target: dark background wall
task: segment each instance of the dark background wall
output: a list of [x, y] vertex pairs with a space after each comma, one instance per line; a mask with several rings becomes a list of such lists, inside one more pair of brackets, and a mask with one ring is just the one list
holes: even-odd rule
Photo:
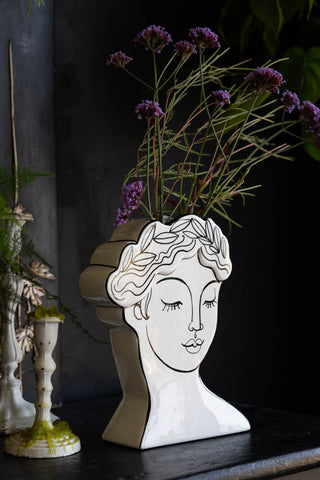
[[[10, 92], [8, 46], [10, 39], [12, 44], [14, 80], [15, 115], [18, 161], [21, 168], [26, 166], [35, 171], [55, 173], [55, 136], [54, 113], [54, 29], [53, 0], [47, 0], [45, 8], [34, 7], [28, 19], [29, 0], [0, 0], [0, 165], [6, 167], [10, 170], [12, 162], [12, 137], [10, 111]], [[50, 263], [57, 281], [44, 281], [43, 285], [54, 294], [58, 294], [59, 274], [56, 178], [44, 178], [26, 187], [19, 196], [19, 202], [34, 216], [34, 221], [26, 226], [38, 252]], [[61, 400], [60, 369], [60, 347], [58, 342], [54, 355], [57, 366], [53, 379], [54, 388], [53, 402], [59, 404]], [[25, 398], [35, 401], [35, 375], [31, 372], [25, 374], [23, 378]], [[32, 368], [32, 359], [29, 353], [24, 361], [23, 370], [27, 372]], [[28, 262], [33, 259], [23, 259]]]
[[[151, 23], [165, 26], [175, 40], [185, 38], [190, 27], [207, 26], [214, 30], [221, 2], [212, 3], [200, 2], [187, 7], [180, 2], [165, 0], [160, 6], [148, 1], [112, 1], [92, 0], [88, 2], [55, 0], [32, 12], [35, 36], [53, 5], [55, 26], [54, 44], [55, 88], [55, 146], [48, 148], [55, 156], [58, 208], [59, 291], [63, 303], [73, 311], [83, 326], [100, 342], [108, 342], [108, 329], [96, 319], [94, 308], [82, 299], [78, 287], [79, 276], [88, 263], [95, 248], [110, 237], [123, 176], [134, 163], [136, 150], [143, 133], [141, 125], [132, 111], [145, 94], [122, 74], [107, 68], [104, 64], [109, 53], [121, 49], [134, 56], [135, 48], [130, 46], [136, 34]], [[239, 203], [234, 206], [234, 215], [244, 228], [234, 227], [229, 237], [234, 272], [222, 287], [219, 308], [219, 325], [213, 345], [201, 368], [202, 377], [208, 387], [227, 400], [257, 404], [263, 406], [318, 413], [319, 395], [317, 390], [319, 321], [317, 276], [319, 265], [317, 233], [319, 164], [299, 151], [295, 163], [270, 160], [256, 169], [249, 181], [263, 184], [255, 199], [249, 200], [244, 208]], [[62, 399], [66, 401], [81, 398], [91, 398], [119, 392], [120, 388], [110, 346], [90, 339], [68, 319], [61, 330]], [[39, 126], [30, 140], [42, 143], [43, 135], [52, 135], [54, 128], [51, 124]], [[41, 51], [36, 59], [39, 64], [48, 66], [48, 54]], [[49, 234], [51, 230], [44, 219], [43, 229]], [[49, 73], [46, 84], [51, 85], [54, 76]], [[7, 131], [1, 131], [1, 141], [7, 138]], [[29, 70], [41, 68], [30, 64]], [[226, 227], [216, 218], [225, 231]]]
[[[317, 306], [317, 283], [313, 280], [319, 266], [316, 235], [318, 192], [320, 165], [300, 151], [295, 163], [270, 161], [258, 168], [250, 180], [263, 185], [255, 199], [248, 201], [244, 209], [238, 204], [234, 212], [244, 229], [234, 228], [229, 238], [234, 268], [231, 278], [223, 285], [220, 303], [220, 322], [214, 343], [202, 367], [204, 382], [225, 399], [296, 410], [318, 411], [318, 396], [315, 380], [318, 370], [317, 336], [319, 332]], [[102, 1], [80, 2], [55, 0], [56, 42], [56, 135], [59, 210], [60, 292], [65, 301], [69, 301], [83, 323], [97, 338], [107, 339], [107, 330], [95, 318], [94, 308], [82, 300], [77, 289], [77, 280], [97, 245], [109, 239], [123, 175], [134, 164], [136, 148], [142, 135], [141, 126], [133, 114], [134, 107], [146, 95], [121, 73], [105, 67], [105, 62], [109, 53], [121, 49], [134, 57], [133, 37], [151, 23], [165, 26], [175, 40], [185, 38], [190, 27], [200, 25], [215, 28], [221, 2], [191, 4], [189, 8], [180, 2], [164, 1], [160, 6], [148, 1]], [[71, 326], [66, 325], [63, 338], [63, 390], [65, 399], [112, 393], [119, 388], [109, 345], [98, 345]]]

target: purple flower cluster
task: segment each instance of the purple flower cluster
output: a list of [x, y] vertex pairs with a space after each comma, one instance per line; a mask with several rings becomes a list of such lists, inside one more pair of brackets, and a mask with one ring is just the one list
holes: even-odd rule
[[316, 149], [320, 150], [320, 111], [319, 107], [318, 107], [308, 100], [303, 101], [302, 105], [298, 108], [300, 113], [299, 118], [304, 127], [306, 132], [310, 132], [314, 134], [313, 139], [313, 145]]
[[116, 211], [116, 217], [113, 226], [116, 227], [118, 226], [126, 223], [129, 217], [128, 213], [126, 211], [122, 211], [119, 207]]
[[130, 184], [124, 184], [120, 196], [120, 200], [124, 209], [129, 211], [134, 210], [138, 208], [143, 189], [143, 185], [142, 181], [136, 181]]
[[299, 109], [300, 114], [299, 119], [303, 124], [308, 132], [314, 132], [318, 129], [320, 128], [320, 109], [311, 102], [307, 100], [302, 103], [302, 104]]
[[230, 105], [230, 96], [227, 90], [219, 90], [215, 91], [212, 91], [211, 93], [213, 97], [215, 105], [217, 106], [221, 106], [226, 105], [224, 104]]
[[139, 104], [138, 104], [135, 110], [136, 115], [137, 113], [138, 119], [146, 118], [145, 119], [149, 120], [154, 119], [158, 117], [160, 117], [165, 114], [164, 113], [160, 107], [159, 103], [154, 101], [148, 100], [144, 100]]
[[295, 107], [299, 107], [300, 103], [300, 102], [299, 98], [297, 94], [288, 90], [286, 90], [283, 94], [281, 98], [281, 100], [284, 106], [284, 111], [288, 113], [292, 113], [295, 108]]
[[279, 93], [279, 86], [286, 82], [285, 81], [282, 76], [282, 74], [275, 70], [268, 67], [258, 67], [248, 74], [245, 78], [249, 85], [249, 89], [253, 90], [260, 94], [267, 92], [275, 93]]
[[283, 94], [281, 100], [284, 105], [284, 109], [286, 112], [291, 113], [297, 107], [299, 111], [299, 119], [303, 125], [306, 132], [314, 133], [313, 141], [313, 145], [316, 149], [320, 150], [320, 110], [318, 107], [308, 100], [304, 101], [300, 107], [300, 101], [298, 96], [296, 93], [286, 90]]
[[[197, 27], [189, 29], [188, 36], [191, 41], [183, 40], [176, 42], [174, 46], [174, 52], [183, 59], [187, 59], [191, 54], [195, 54], [197, 52], [196, 48], [198, 48], [201, 53], [207, 48], [216, 48], [220, 47], [218, 35], [206, 27]], [[162, 49], [170, 43], [172, 42], [171, 35], [162, 26], [150, 25], [135, 36], [134, 42], [145, 47], [146, 50], [151, 50], [152, 52], [161, 53]], [[119, 51], [109, 55], [106, 64], [110, 66], [123, 68], [134, 59], [121, 51]]]
[[159, 54], [163, 48], [173, 41], [172, 40], [171, 36], [163, 27], [154, 25], [150, 25], [142, 31], [138, 33], [134, 41], [139, 44], [145, 47], [146, 50], [150, 50]]
[[190, 42], [186, 40], [183, 40], [176, 42], [174, 46], [174, 52], [178, 55], [183, 59], [184, 59], [188, 58], [191, 54], [195, 54], [196, 52], [196, 46]]
[[207, 27], [196, 27], [189, 30], [188, 36], [192, 43], [198, 48], [200, 52], [207, 48], [216, 48], [220, 47], [218, 36]]
[[136, 181], [130, 184], [124, 184], [120, 196], [120, 200], [123, 208], [117, 208], [115, 223], [114, 221], [114, 226], [118, 226], [127, 222], [132, 212], [138, 208], [143, 191], [143, 183], [140, 181]]
[[114, 53], [113, 54], [112, 52], [106, 62], [107, 66], [114, 66], [115, 68], [119, 67], [123, 67], [133, 60], [132, 57], [127, 56], [127, 55], [120, 51]]

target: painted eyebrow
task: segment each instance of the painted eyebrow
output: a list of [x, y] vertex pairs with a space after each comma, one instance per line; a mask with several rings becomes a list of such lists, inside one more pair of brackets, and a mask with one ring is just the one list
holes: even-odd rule
[[188, 286], [184, 280], [177, 277], [171, 277], [167, 278], [164, 278], [157, 281], [156, 284], [158, 284], [164, 281], [172, 280], [176, 280], [179, 281], [185, 285], [189, 288]]
[[207, 283], [203, 289], [201, 295], [205, 289], [210, 285], [214, 283], [214, 284], [218, 284], [219, 282], [215, 280], [211, 280], [213, 281], [208, 282], [208, 285]]
[[[158, 284], [164, 281], [172, 280], [176, 280], [179, 281], [185, 285], [189, 288], [185, 281], [184, 280], [179, 278], [180, 277], [170, 277], [168, 278], [164, 278], [157, 281], [156, 284]], [[202, 295], [203, 291], [210, 285], [212, 284], [216, 284], [220, 283], [216, 280], [211, 280], [213, 281], [207, 282], [209, 283], [205, 285], [201, 293]]]

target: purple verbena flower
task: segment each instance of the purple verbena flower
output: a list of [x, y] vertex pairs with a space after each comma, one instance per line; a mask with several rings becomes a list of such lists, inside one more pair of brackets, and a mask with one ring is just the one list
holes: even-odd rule
[[196, 27], [189, 30], [188, 36], [192, 43], [198, 47], [200, 52], [207, 48], [217, 48], [221, 46], [218, 39], [218, 35], [213, 32], [207, 27]]
[[307, 131], [313, 132], [319, 128], [320, 126], [320, 109], [311, 102], [307, 100], [302, 103], [299, 109], [300, 114], [299, 119], [304, 125]]
[[133, 60], [133, 58], [128, 56], [119, 50], [118, 52], [113, 53], [108, 57], [107, 62], [106, 61], [107, 66], [114, 66], [115, 68], [119, 67], [123, 67], [127, 64]]
[[224, 104], [230, 105], [230, 98], [229, 94], [227, 90], [218, 90], [216, 91], [212, 91], [211, 93], [213, 97], [215, 105], [217, 106], [221, 106], [226, 105]]
[[123, 184], [120, 196], [120, 200], [123, 208], [118, 208], [116, 212], [116, 217], [114, 222], [114, 226], [118, 226], [126, 223], [130, 216], [132, 212], [138, 208], [143, 191], [143, 181], [135, 181], [129, 184]]
[[286, 90], [283, 94], [281, 100], [284, 106], [284, 111], [288, 113], [292, 113], [292, 111], [296, 108], [294, 107], [299, 107], [300, 103], [300, 102], [299, 98], [297, 94], [288, 90]]
[[145, 47], [146, 50], [150, 50], [159, 54], [163, 48], [173, 41], [172, 40], [171, 36], [162, 26], [151, 25], [139, 33], [137, 35], [134, 41], [139, 44]]
[[178, 55], [183, 59], [184, 59], [188, 58], [191, 54], [195, 54], [196, 53], [196, 49], [195, 45], [190, 42], [185, 40], [181, 40], [181, 41], [176, 42], [174, 46], [174, 52]]
[[125, 211], [127, 210], [121, 210], [119, 207], [116, 212], [116, 217], [113, 226], [116, 227], [120, 225], [125, 224], [129, 218], [131, 212]]
[[244, 79], [248, 81], [250, 89], [255, 91], [260, 94], [267, 92], [275, 93], [279, 93], [279, 86], [286, 82], [285, 81], [282, 76], [282, 74], [275, 70], [268, 67], [258, 67], [248, 74]]
[[124, 210], [130, 212], [138, 208], [143, 191], [143, 181], [136, 181], [129, 184], [124, 184], [120, 196], [120, 200], [122, 204]]
[[148, 120], [154, 119], [163, 115], [164, 115], [164, 113], [160, 107], [159, 103], [149, 100], [144, 100], [136, 107], [135, 112], [138, 116], [138, 120], [144, 118]]

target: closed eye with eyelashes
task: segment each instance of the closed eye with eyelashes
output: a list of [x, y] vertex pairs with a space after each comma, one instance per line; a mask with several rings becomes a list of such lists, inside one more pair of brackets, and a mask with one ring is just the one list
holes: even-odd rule
[[173, 311], [181, 308], [182, 303], [181, 301], [171, 302], [173, 303], [168, 303], [161, 299], [161, 303], [162, 302], [164, 306], [163, 305], [162, 311]]
[[203, 302], [203, 306], [205, 306], [207, 308], [213, 308], [217, 302], [215, 298], [212, 300], [206, 300]]
[[[162, 304], [163, 302], [163, 306], [162, 310], [165, 311], [173, 311], [179, 309], [184, 304], [180, 301], [172, 302], [173, 303], [165, 302], [165, 301], [161, 299]], [[213, 308], [216, 304], [217, 302], [215, 298], [212, 300], [206, 300], [203, 302], [203, 306], [204, 306], [209, 309], [209, 308]]]

